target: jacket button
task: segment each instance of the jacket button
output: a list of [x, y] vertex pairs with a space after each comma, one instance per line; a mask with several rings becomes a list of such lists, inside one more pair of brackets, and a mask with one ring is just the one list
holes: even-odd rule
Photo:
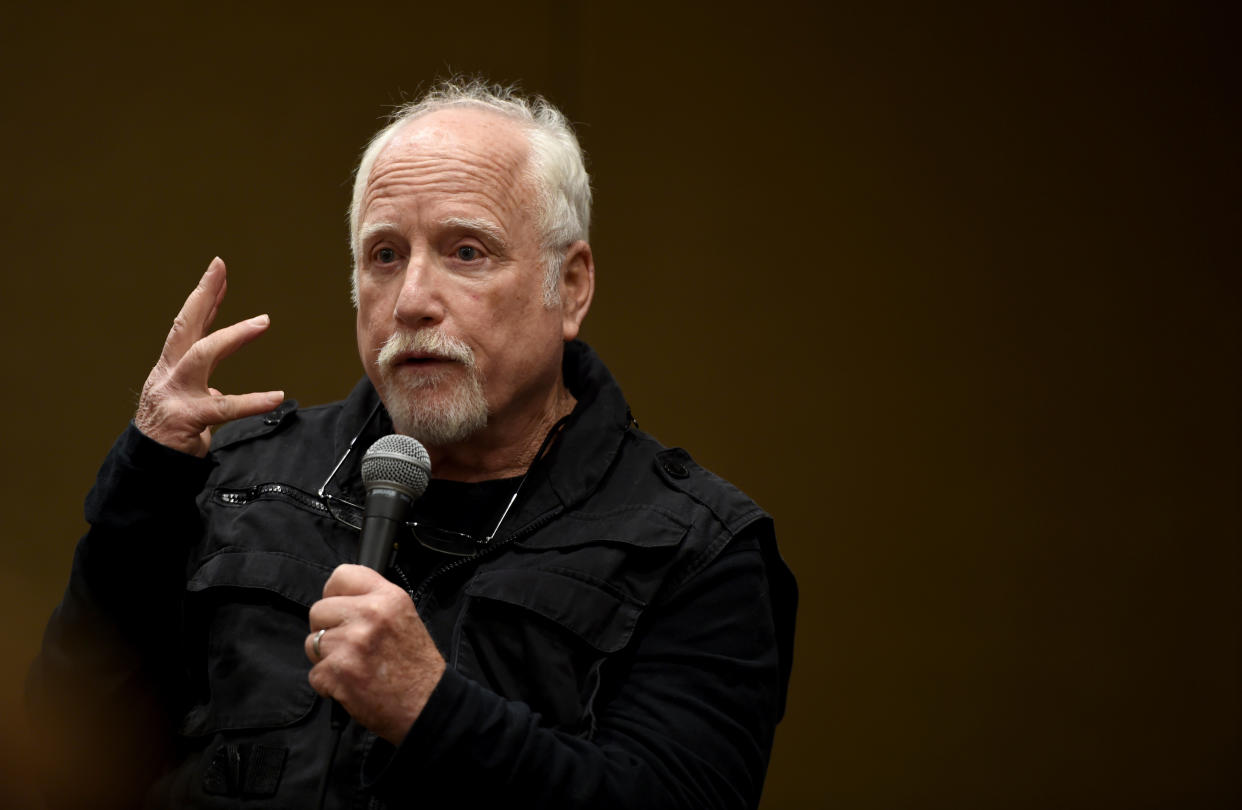
[[685, 466], [675, 461], [667, 461], [663, 463], [663, 468], [671, 477], [682, 479], [688, 477], [689, 473]]

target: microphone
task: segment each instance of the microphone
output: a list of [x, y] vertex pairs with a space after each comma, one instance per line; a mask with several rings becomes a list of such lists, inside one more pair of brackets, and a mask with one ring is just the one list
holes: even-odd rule
[[361, 465], [366, 497], [358, 560], [360, 564], [382, 573], [387, 566], [394, 540], [415, 500], [424, 493], [430, 479], [430, 458], [424, 446], [414, 438], [399, 434], [390, 434], [375, 441], [364, 455]]
[[[359, 549], [358, 563], [382, 574], [388, 563], [394, 540], [415, 500], [424, 493], [430, 479], [430, 458], [425, 448], [417, 439], [399, 434], [391, 434], [375, 441], [364, 455], [361, 465], [366, 497]], [[320, 810], [324, 807], [332, 764], [335, 760], [343, 730], [349, 721], [349, 716], [341, 702], [329, 698], [331, 727], [335, 731], [328, 767], [321, 777], [318, 804]]]

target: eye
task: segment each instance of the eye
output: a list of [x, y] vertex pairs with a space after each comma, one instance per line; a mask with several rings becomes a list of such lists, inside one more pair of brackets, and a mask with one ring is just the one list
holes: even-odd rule
[[461, 245], [455, 249], [455, 257], [463, 261], [473, 261], [481, 257], [480, 251], [472, 245]]
[[378, 263], [383, 264], [389, 264], [397, 260], [397, 256], [396, 252], [393, 248], [387, 247], [379, 248], [375, 253], [375, 258]]

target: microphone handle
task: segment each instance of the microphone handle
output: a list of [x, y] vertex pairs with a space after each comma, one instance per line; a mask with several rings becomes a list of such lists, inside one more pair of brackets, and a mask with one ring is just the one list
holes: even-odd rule
[[358, 563], [381, 573], [387, 568], [391, 556], [393, 543], [413, 503], [413, 499], [406, 493], [384, 482], [378, 482], [367, 489], [363, 526], [360, 539]]

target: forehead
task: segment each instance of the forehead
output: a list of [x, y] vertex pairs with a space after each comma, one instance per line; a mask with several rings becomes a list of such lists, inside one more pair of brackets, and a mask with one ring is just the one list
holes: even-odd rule
[[362, 201], [363, 220], [370, 219], [374, 209], [405, 205], [419, 195], [456, 202], [464, 206], [481, 205], [494, 215], [514, 215], [530, 210], [531, 185], [526, 170], [530, 149], [519, 123], [491, 111], [467, 108], [455, 109], [450, 108], [421, 116], [398, 129], [378, 155], [369, 173]]

